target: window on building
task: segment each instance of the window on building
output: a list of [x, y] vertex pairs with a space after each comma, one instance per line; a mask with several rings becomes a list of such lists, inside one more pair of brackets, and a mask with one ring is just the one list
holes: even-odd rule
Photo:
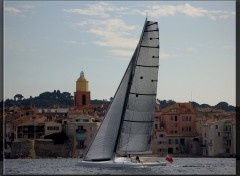
[[220, 132], [218, 132], [218, 136], [220, 136]]
[[59, 130], [59, 126], [47, 126], [47, 130]]
[[157, 123], [156, 125], [155, 123], [155, 129], [159, 128], [158, 127]]
[[79, 142], [79, 147], [84, 147], [84, 142], [85, 141], [81, 140]]
[[82, 95], [82, 105], [86, 105], [86, 95]]
[[171, 116], [171, 121], [173, 121], [173, 116]]
[[185, 121], [185, 117], [182, 117], [182, 121]]
[[34, 134], [28, 134], [28, 138], [34, 138]]
[[160, 134], [159, 137], [164, 137], [164, 134]]
[[216, 124], [215, 129], [218, 129], [218, 125], [217, 126]]
[[172, 140], [170, 138], [168, 141], [168, 144], [172, 144]]
[[158, 141], [158, 144], [165, 144], [165, 141]]
[[180, 139], [180, 144], [183, 145], [185, 145], [185, 139], [183, 138]]
[[177, 134], [177, 130], [173, 131], [176, 133], [174, 134]]
[[189, 131], [191, 131], [191, 127], [189, 127]]
[[78, 126], [79, 131], [80, 130], [83, 130], [83, 126]]
[[204, 133], [204, 137], [208, 136], [206, 135], [208, 134]]
[[178, 144], [179, 143], [178, 139], [175, 139], [175, 144]]
[[191, 121], [191, 115], [189, 118], [189, 121]]
[[175, 121], [177, 121], [177, 116], [175, 116]]

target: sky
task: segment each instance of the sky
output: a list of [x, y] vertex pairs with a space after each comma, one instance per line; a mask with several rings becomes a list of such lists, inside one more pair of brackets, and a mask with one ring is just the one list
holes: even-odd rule
[[223, 101], [235, 106], [236, 96], [236, 52], [235, 1], [124, 1], [22, 1], [4, 1], [4, 99], [11, 98], [20, 92], [25, 98], [34, 97], [46, 91], [52, 92], [56, 90], [73, 94], [76, 88], [76, 80], [80, 77], [80, 72], [84, 71], [85, 76], [89, 82], [89, 86], [91, 93], [91, 99], [108, 99], [114, 96], [116, 91], [139, 40], [147, 12], [148, 21], [158, 21], [160, 40], [160, 64], [158, 76], [158, 83], [157, 98], [161, 100], [174, 100], [178, 102], [194, 101], [203, 104], [215, 105]]

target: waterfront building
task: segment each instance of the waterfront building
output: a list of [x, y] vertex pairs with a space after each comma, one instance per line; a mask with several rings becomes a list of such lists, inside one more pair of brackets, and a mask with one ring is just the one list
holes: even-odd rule
[[97, 130], [100, 125], [100, 121], [92, 116], [81, 114], [78, 115], [74, 114], [71, 118], [71, 114], [69, 118], [70, 119], [67, 119], [63, 120], [64, 128], [68, 137], [72, 144], [72, 152], [71, 156], [74, 157], [83, 157], [83, 156], [86, 152], [94, 137]]
[[231, 118], [219, 119], [218, 116], [214, 116], [217, 118], [207, 120], [205, 124], [202, 125], [202, 142], [201, 146], [202, 150], [202, 155], [207, 156], [226, 156], [235, 155], [236, 153], [236, 122], [235, 118]]
[[176, 103], [163, 109], [162, 109], [155, 112], [154, 131], [152, 143], [153, 152], [158, 155], [163, 156], [167, 154], [199, 154], [200, 150], [199, 142], [200, 138], [196, 131], [195, 121], [196, 119], [196, 114], [194, 109], [191, 103]]
[[62, 132], [62, 124], [55, 121], [46, 121], [44, 127], [44, 135], [48, 135], [50, 134]]
[[50, 120], [64, 119], [65, 118], [68, 116], [69, 108], [61, 108], [57, 107], [59, 108], [39, 108], [35, 110], [35, 112], [37, 115], [41, 115], [45, 116]]
[[44, 136], [44, 122], [47, 118], [44, 116], [33, 116], [29, 117], [22, 117], [14, 121], [14, 125], [15, 135], [14, 134], [15, 141], [20, 141], [29, 139], [33, 139], [40, 138], [43, 134]]
[[42, 138], [46, 135], [54, 133], [57, 133], [62, 131], [62, 124], [54, 121], [50, 121], [44, 116], [36, 115], [29, 118], [30, 117], [22, 117], [14, 121], [13, 120], [14, 128], [14, 141], [22, 141], [30, 139], [37, 139]]

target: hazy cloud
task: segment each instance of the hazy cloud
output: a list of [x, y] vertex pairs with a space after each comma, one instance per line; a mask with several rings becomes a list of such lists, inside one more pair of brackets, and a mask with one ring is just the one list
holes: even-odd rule
[[128, 9], [127, 7], [117, 7], [112, 5], [112, 4], [105, 2], [98, 2], [100, 3], [90, 4], [85, 8], [66, 9], [62, 10], [65, 12], [79, 14], [81, 15], [94, 16], [109, 17], [109, 12], [120, 12], [124, 11]]
[[4, 7], [4, 12], [10, 14], [16, 15], [21, 14], [25, 12], [27, 12], [33, 9], [38, 6], [40, 5], [30, 5], [24, 4], [26, 5], [20, 5], [15, 7], [11, 6], [8, 6]]
[[229, 44], [226, 44], [221, 47], [226, 50], [232, 50], [236, 48], [234, 46]]
[[160, 57], [158, 58], [162, 59], [166, 59], [170, 57], [171, 56], [167, 53], [163, 51], [160, 51]]
[[197, 49], [193, 48], [194, 47], [192, 47], [186, 48], [186, 51], [189, 52], [197, 52]]
[[144, 10], [133, 10], [136, 14], [140, 14], [144, 16], [146, 15], [146, 13], [147, 11], [149, 16], [157, 18], [165, 16], [173, 16], [177, 14], [185, 14], [186, 16], [195, 17], [201, 17], [205, 16], [210, 18], [211, 20], [222, 19], [226, 19], [230, 17], [231, 15], [235, 15], [235, 12], [231, 12], [218, 10], [209, 10], [199, 7], [195, 7], [187, 3], [183, 4], [185, 5], [153, 5]]
[[177, 14], [183, 14], [187, 16], [194, 17], [207, 17], [211, 19], [212, 20], [222, 19], [226, 19], [233, 15], [235, 15], [235, 11], [231, 12], [219, 10], [208, 10], [201, 7], [197, 7], [189, 4], [190, 3], [186, 3], [182, 5], [161, 5], [157, 4], [148, 6], [141, 6], [139, 5], [137, 6], [143, 9], [136, 9], [133, 7], [115, 6], [108, 2], [100, 2], [93, 4], [89, 4], [86, 8], [65, 9], [62, 11], [69, 13], [73, 13], [82, 15], [95, 16], [106, 17], [110, 17], [110, 12], [111, 14], [131, 15], [129, 14], [146, 16], [146, 12], [148, 12], [148, 16], [156, 18], [167, 16], [173, 16]]
[[14, 7], [5, 7], [4, 10], [5, 13], [8, 13], [16, 15], [22, 12], [21, 10]]
[[83, 27], [87, 26], [89, 27], [85, 30], [88, 32], [93, 34], [97, 36], [99, 36], [94, 43], [101, 46], [113, 47], [128, 48], [135, 48], [138, 41], [139, 40], [133, 37], [132, 38], [132, 34], [137, 28], [137, 26], [133, 25], [129, 25], [124, 22], [123, 20], [119, 19], [107, 19], [103, 21], [101, 20], [88, 20], [75, 23], [71, 24], [75, 27], [80, 27], [85, 28]]
[[131, 57], [133, 55], [133, 51], [127, 50], [110, 50], [110, 53], [114, 54], [112, 55], [122, 56]]

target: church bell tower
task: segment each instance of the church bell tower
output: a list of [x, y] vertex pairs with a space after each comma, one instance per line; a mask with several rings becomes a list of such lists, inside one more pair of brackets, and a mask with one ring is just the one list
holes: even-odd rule
[[84, 73], [85, 72], [81, 71], [80, 76], [76, 82], [76, 92], [74, 92], [74, 105], [77, 109], [81, 109], [85, 107], [90, 105], [90, 93], [88, 84], [88, 80], [84, 77]]

